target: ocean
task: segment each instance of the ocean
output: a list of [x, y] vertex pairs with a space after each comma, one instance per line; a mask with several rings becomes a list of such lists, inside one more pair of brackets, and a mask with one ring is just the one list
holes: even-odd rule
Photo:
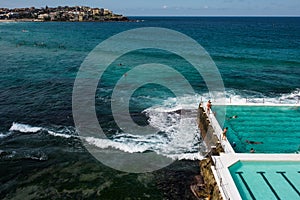
[[[286, 17], [131, 17], [135, 22], [107, 22], [101, 23], [89, 22], [75, 23], [53, 22], [42, 23], [36, 22], [0, 23], [0, 153], [0, 199], [16, 199], [20, 198], [35, 199], [194, 199], [189, 187], [195, 175], [199, 173], [198, 161], [202, 159], [200, 152], [205, 150], [196, 123], [196, 116], [192, 113], [182, 121], [178, 110], [196, 110], [200, 101], [212, 98], [205, 81], [182, 57], [160, 49], [142, 49], [127, 53], [119, 57], [104, 70], [95, 92], [95, 111], [99, 124], [108, 139], [97, 139], [82, 137], [76, 129], [72, 111], [72, 99], [73, 87], [79, 70], [86, 58], [97, 45], [115, 35], [133, 29], [150, 27], [165, 28], [180, 32], [200, 44], [212, 58], [224, 82], [226, 99], [238, 104], [246, 101], [296, 104], [300, 98], [300, 18]], [[84, 144], [87, 142], [100, 149], [116, 149], [127, 154], [146, 154], [150, 152], [171, 159], [171, 163], [163, 168], [145, 173], [132, 173], [111, 168], [93, 157]], [[132, 120], [141, 126], [151, 125], [157, 132], [145, 135], [134, 134], [119, 127], [115, 121], [111, 105], [116, 84], [122, 79], [126, 84], [118, 90], [124, 96], [131, 94], [129, 109]], [[179, 91], [182, 95], [176, 95], [169, 88], [156, 84], [156, 76], [161, 77], [162, 73], [150, 71], [132, 74], [137, 76], [132, 78], [131, 73], [135, 66], [149, 63], [167, 65], [181, 73], [194, 89], [195, 94], [187, 93], [176, 77], [165, 73], [163, 79]], [[132, 93], [127, 90], [132, 82], [139, 83], [147, 74], [152, 77], [153, 82], [139, 87]], [[127, 39], [117, 45], [130, 44], [131, 37]], [[147, 40], [147, 36], [141, 35], [142, 40]], [[188, 48], [182, 43], [182, 51]], [[193, 55], [192, 49], [188, 54]]]

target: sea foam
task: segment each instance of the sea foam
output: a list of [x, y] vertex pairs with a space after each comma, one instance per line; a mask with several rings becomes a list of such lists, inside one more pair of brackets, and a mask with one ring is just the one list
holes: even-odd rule
[[29, 125], [13, 122], [12, 126], [10, 127], [9, 131], [18, 131], [24, 133], [35, 133], [43, 129], [42, 127], [33, 127]]
[[[13, 122], [13, 123], [9, 130], [10, 132], [14, 131], [17, 131], [23, 133], [36, 133], [40, 131], [44, 131], [48, 133], [50, 135], [57, 137], [62, 137], [67, 138], [74, 137], [78, 137], [75, 131], [69, 130], [69, 128], [68, 127], [64, 127], [62, 130], [58, 130], [54, 131], [49, 129], [50, 128], [38, 127], [37, 127], [25, 124]], [[10, 134], [12, 133], [8, 133]], [[0, 136], [1, 138], [1, 134]]]
[[[162, 105], [156, 105], [146, 109], [143, 112], [149, 117], [148, 124], [157, 129], [157, 133], [146, 135], [135, 135], [125, 132], [116, 132], [115, 135], [110, 138], [105, 139], [92, 137], [84, 137], [78, 136], [74, 127], [50, 128], [36, 127], [24, 124], [14, 122], [9, 130], [10, 132], [17, 131], [24, 133], [36, 133], [39, 131], [45, 131], [50, 135], [57, 137], [61, 137], [69, 139], [75, 138], [79, 138], [86, 141], [88, 143], [102, 149], [112, 148], [129, 153], [141, 153], [151, 151], [175, 160], [181, 160], [185, 159], [190, 160], [200, 160], [204, 157], [198, 152], [205, 152], [204, 145], [201, 145], [202, 143], [196, 120], [198, 104], [202, 101], [205, 102], [210, 99], [214, 102], [209, 93], [202, 94], [173, 98], [169, 98], [164, 101]], [[300, 89], [298, 89], [289, 94], [283, 94], [276, 97], [266, 97], [259, 94], [255, 94], [247, 96], [247, 102], [245, 102], [246, 97], [234, 90], [226, 91], [226, 104], [241, 105], [247, 105], [250, 101], [253, 104], [259, 104], [263, 102], [266, 104], [280, 104], [296, 103], [300, 95]], [[0, 137], [5, 137], [11, 133], [0, 134]], [[184, 114], [184, 110], [190, 110], [187, 116]], [[215, 102], [215, 106], [217, 104], [223, 102]]]

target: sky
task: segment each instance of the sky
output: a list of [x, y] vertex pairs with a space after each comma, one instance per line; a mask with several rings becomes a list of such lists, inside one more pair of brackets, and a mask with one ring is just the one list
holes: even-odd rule
[[128, 16], [300, 16], [300, 0], [1, 0], [0, 7], [12, 8], [27, 7], [34, 6], [38, 8], [48, 6], [48, 7], [65, 6], [73, 6], [78, 5], [103, 8], [107, 8], [118, 14], [122, 14]]

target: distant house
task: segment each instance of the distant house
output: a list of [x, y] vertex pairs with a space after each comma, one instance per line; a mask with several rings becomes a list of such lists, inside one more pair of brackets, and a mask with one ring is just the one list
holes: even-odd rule
[[103, 15], [111, 15], [112, 13], [113, 12], [107, 9], [104, 9], [103, 11]]
[[38, 15], [38, 19], [44, 21], [48, 21], [52, 18], [51, 17], [49, 14], [45, 13], [46, 14], [40, 14]]
[[99, 9], [93, 9], [92, 12], [93, 15], [99, 15]]
[[4, 19], [8, 18], [5, 11], [0, 10], [0, 19]]
[[100, 15], [103, 16], [104, 14], [104, 8], [101, 8], [100, 11]]
[[57, 12], [52, 12], [48, 15], [50, 16], [50, 20], [53, 21], [57, 21], [59, 16], [59, 13]]
[[8, 18], [10, 19], [14, 19], [19, 18], [19, 13], [17, 12], [9, 12], [7, 15]]
[[79, 21], [83, 21], [83, 15], [81, 15], [83, 14], [79, 15]]

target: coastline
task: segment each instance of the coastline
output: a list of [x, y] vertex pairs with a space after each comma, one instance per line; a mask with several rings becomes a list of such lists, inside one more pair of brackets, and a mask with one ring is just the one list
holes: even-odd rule
[[27, 8], [15, 8], [11, 9], [7, 8], [0, 8], [0, 20], [4, 20], [4, 22], [33, 22], [55, 21], [64, 22], [88, 22], [93, 21], [91, 22], [120, 21], [130, 21], [127, 17], [122, 15], [113, 13], [114, 12], [110, 10], [105, 8], [95, 8], [84, 6], [66, 6], [50, 7], [46, 6], [45, 8], [37, 8], [33, 7]]
[[99, 23], [104, 22], [135, 22], [138, 20], [131, 20], [127, 18], [128, 19], [119, 20], [115, 19], [103, 20], [102, 21], [98, 20], [94, 20], [78, 21], [46, 21], [37, 19], [33, 19], [25, 18], [23, 19], [0, 19], [0, 23], [4, 23], [19, 22], [47, 22], [45, 23], [50, 22], [66, 22], [70, 23], [75, 22], [101, 22]]
[[0, 19], [0, 23], [15, 22], [44, 22], [40, 20], [29, 19]]

